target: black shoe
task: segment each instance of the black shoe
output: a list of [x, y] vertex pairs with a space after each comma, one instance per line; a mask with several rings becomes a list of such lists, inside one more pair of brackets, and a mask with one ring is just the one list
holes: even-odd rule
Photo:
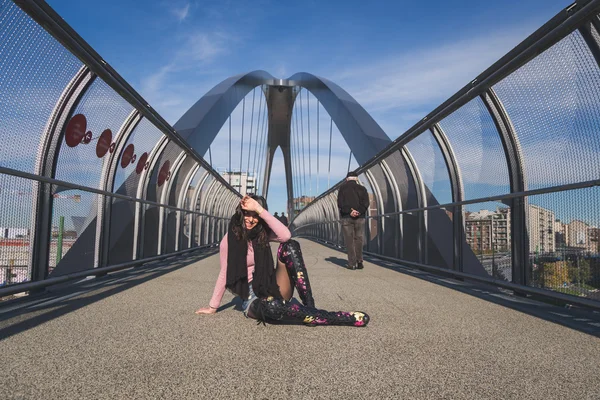
[[346, 264], [346, 268], [350, 270], [356, 270], [356, 266], [352, 266], [348, 264], [347, 266]]
[[357, 265], [356, 269], [364, 269], [364, 267], [363, 262], [358, 262]]

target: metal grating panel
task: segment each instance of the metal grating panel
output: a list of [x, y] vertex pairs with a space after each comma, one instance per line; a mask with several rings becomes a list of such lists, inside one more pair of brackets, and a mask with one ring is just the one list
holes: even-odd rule
[[453, 264], [454, 245], [453, 240], [453, 207], [441, 208], [429, 210], [425, 213], [427, 220], [427, 224], [428, 228], [427, 233], [427, 264], [445, 268], [452, 268]]
[[510, 193], [510, 185], [505, 154], [500, 139], [499, 134], [489, 113], [483, 102], [480, 98], [475, 98], [439, 123], [448, 138], [454, 152], [463, 179], [464, 199], [466, 200]]
[[173, 171], [174, 163], [182, 152], [181, 148], [173, 142], [169, 142], [155, 165], [149, 182], [147, 195], [146, 198], [151, 201], [162, 202], [162, 191], [168, 187], [168, 182], [175, 177], [171, 176]]
[[90, 268], [94, 264], [98, 199], [98, 195], [80, 190], [75, 190], [64, 187], [53, 185], [52, 192], [53, 199], [52, 216], [52, 226], [50, 242], [50, 256], [48, 268], [49, 276], [60, 276]]
[[150, 257], [158, 254], [158, 245], [159, 223], [159, 213], [164, 213], [164, 208], [152, 205], [144, 204], [145, 210], [144, 214], [143, 257]]
[[530, 261], [528, 273], [529, 285], [600, 300], [600, 212], [600, 187], [589, 188], [532, 196], [527, 198], [527, 225]]
[[110, 219], [109, 240], [109, 248], [108, 261], [109, 265], [125, 262], [133, 259], [134, 233], [135, 212], [136, 206], [135, 202], [125, 200], [121, 199], [113, 198], [112, 203]]
[[99, 186], [103, 163], [110, 155], [108, 147], [114, 142], [122, 124], [133, 109], [131, 105], [121, 98], [116, 92], [100, 79], [96, 79], [82, 97], [74, 111], [70, 121], [78, 119], [86, 122], [85, 131], [89, 136], [79, 143], [73, 143], [69, 136], [69, 122], [62, 141], [55, 174], [56, 179], [96, 188]]
[[34, 182], [24, 179], [0, 174], [0, 286], [29, 281], [31, 277], [29, 257], [31, 249], [31, 243], [30, 228], [32, 220]]
[[600, 129], [600, 70], [581, 35], [576, 31], [525, 65], [494, 87], [499, 97], [504, 104], [518, 135], [524, 156], [526, 179], [529, 189], [534, 189], [595, 179], [600, 176], [600, 163], [597, 158], [600, 153], [600, 137], [597, 133]]
[[425, 186], [428, 205], [439, 204], [444, 204], [452, 202], [452, 196], [448, 172], [442, 153], [433, 136], [429, 131], [426, 131], [407, 144], [406, 146], [414, 159]]
[[183, 186], [187, 183], [186, 180], [187, 179], [191, 169], [197, 165], [197, 161], [188, 156], [179, 169], [175, 177], [170, 178], [174, 180], [169, 195], [168, 200], [168, 204], [172, 206], [178, 206], [177, 202], [179, 201], [180, 194]]
[[68, 52], [53, 38], [31, 19], [10, 0], [0, 0], [0, 122], [0, 135], [2, 142], [0, 149], [0, 166], [11, 168], [32, 173], [36, 164], [41, 161], [36, 156], [47, 123], [64, 89], [82, 66], [81, 62]]
[[[128, 139], [119, 157], [113, 188], [114, 192], [130, 196], [137, 197], [137, 191], [142, 168], [146, 166], [140, 164], [149, 156], [156, 145], [164, 135], [160, 130], [146, 119], [144, 117], [135, 128]], [[136, 161], [133, 163], [124, 161], [123, 157], [130, 157], [125, 153], [131, 153], [136, 155]]]
[[511, 209], [502, 203], [496, 202], [469, 204], [463, 214], [464, 225], [463, 260], [463, 272], [481, 276], [489, 276], [494, 278], [508, 281], [512, 280]]

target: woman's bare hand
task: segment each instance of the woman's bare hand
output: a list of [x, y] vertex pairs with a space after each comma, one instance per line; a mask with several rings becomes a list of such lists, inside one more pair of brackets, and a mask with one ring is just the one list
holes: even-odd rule
[[207, 314], [215, 314], [217, 310], [217, 309], [209, 307], [204, 307], [199, 309], [194, 313], [198, 315]]
[[248, 211], [255, 212], [259, 214], [263, 211], [263, 207], [255, 200], [249, 196], [247, 195], [241, 199], [240, 203], [243, 210]]

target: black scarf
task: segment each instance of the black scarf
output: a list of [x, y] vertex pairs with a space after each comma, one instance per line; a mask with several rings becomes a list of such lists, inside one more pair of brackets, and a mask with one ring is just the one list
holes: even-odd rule
[[[226, 288], [243, 299], [247, 299], [249, 295], [248, 274], [247, 256], [248, 248], [248, 241], [243, 239], [238, 240], [233, 230], [234, 223], [239, 225], [239, 217], [236, 213], [231, 219], [228, 230], [228, 247], [227, 270]], [[268, 242], [264, 245], [259, 245], [257, 237], [264, 228], [257, 225], [247, 235], [253, 246], [255, 267], [252, 283], [253, 290], [256, 295], [261, 298], [272, 296], [277, 298], [281, 297], [275, 274], [274, 263], [270, 245]]]

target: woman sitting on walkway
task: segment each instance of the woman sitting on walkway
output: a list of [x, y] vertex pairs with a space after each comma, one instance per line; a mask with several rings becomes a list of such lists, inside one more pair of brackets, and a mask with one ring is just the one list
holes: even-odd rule
[[[288, 228], [268, 213], [265, 198], [248, 194], [242, 198], [229, 224], [228, 232], [223, 238], [220, 244], [220, 260], [221, 268], [209, 307], [198, 309], [195, 314], [215, 314], [226, 288], [244, 300], [242, 307], [246, 316], [266, 322], [303, 323], [309, 325], [333, 325], [366, 326], [369, 321], [369, 316], [362, 312], [331, 312], [320, 310], [315, 307], [307, 272], [298, 241], [290, 240], [291, 236]], [[269, 241], [281, 242], [277, 254], [277, 263], [275, 267]], [[291, 304], [294, 286], [297, 290], [303, 305]]]

